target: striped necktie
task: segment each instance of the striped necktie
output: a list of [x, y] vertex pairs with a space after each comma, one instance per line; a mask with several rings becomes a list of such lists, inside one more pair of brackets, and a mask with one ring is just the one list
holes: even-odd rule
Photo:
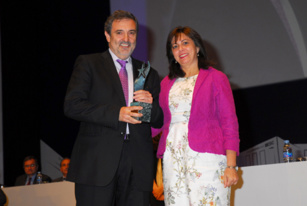
[[117, 62], [121, 65], [121, 69], [120, 70], [119, 75], [121, 82], [125, 98], [126, 102], [127, 107], [128, 105], [128, 97], [129, 99], [128, 90], [128, 76], [126, 68], [126, 65], [127, 61], [118, 59]]

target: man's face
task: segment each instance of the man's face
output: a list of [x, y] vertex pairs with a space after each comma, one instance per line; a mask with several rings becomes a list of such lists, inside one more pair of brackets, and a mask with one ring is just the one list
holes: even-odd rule
[[62, 172], [64, 177], [66, 177], [68, 172], [70, 161], [70, 159], [64, 159], [61, 163], [60, 171]]
[[114, 20], [112, 24], [111, 34], [108, 34], [105, 30], [105, 35], [107, 40], [109, 44], [109, 47], [114, 54], [119, 58], [123, 60], [128, 58], [131, 55], [135, 48], [136, 44], [137, 33], [136, 24], [132, 19], [123, 19], [119, 20]]
[[37, 172], [38, 168], [37, 164], [35, 160], [36, 159], [31, 159], [24, 162], [24, 169], [25, 173], [29, 176], [32, 176]]

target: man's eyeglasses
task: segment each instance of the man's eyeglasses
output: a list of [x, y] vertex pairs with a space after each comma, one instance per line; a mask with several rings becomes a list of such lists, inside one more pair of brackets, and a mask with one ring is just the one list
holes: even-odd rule
[[27, 168], [32, 167], [36, 167], [36, 164], [32, 164], [30, 165], [26, 165], [23, 167]]

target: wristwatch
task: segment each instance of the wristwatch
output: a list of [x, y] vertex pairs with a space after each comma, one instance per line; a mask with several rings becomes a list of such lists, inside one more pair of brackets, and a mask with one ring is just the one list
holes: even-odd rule
[[237, 172], [238, 170], [238, 166], [226, 166], [226, 168], [235, 169]]

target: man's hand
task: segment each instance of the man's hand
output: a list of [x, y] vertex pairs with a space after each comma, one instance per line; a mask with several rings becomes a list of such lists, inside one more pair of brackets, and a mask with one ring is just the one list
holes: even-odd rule
[[140, 106], [130, 106], [128, 107], [123, 107], [120, 109], [119, 120], [120, 121], [129, 123], [134, 124], [138, 124], [142, 123], [141, 121], [137, 120], [134, 118], [132, 117], [142, 117], [143, 115], [143, 114], [135, 112], [132, 111], [142, 110], [144, 108]]
[[139, 90], [135, 92], [134, 91], [134, 96], [133, 98], [135, 101], [148, 103], [152, 104], [153, 100], [153, 98], [150, 92], [143, 90]]

